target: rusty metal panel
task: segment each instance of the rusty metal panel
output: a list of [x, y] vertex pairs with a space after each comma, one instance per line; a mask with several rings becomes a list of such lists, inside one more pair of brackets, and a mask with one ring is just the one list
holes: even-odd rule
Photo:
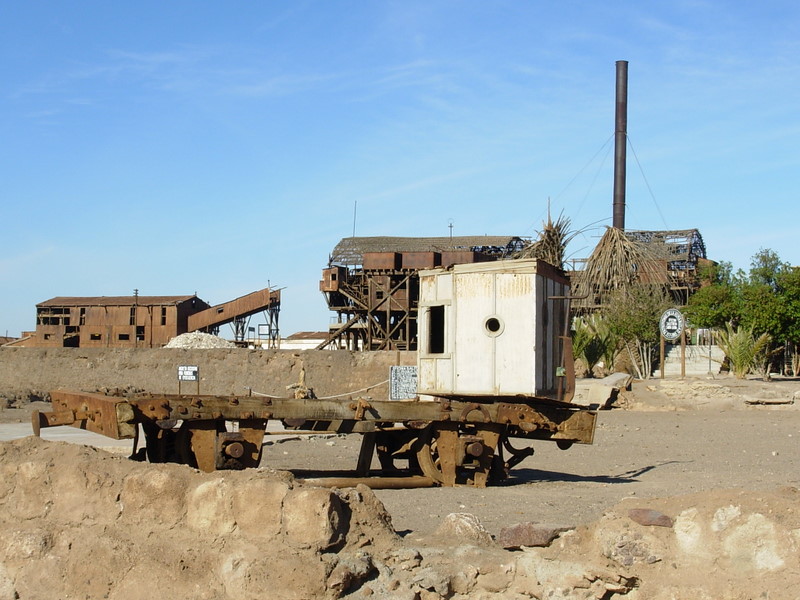
[[433, 268], [441, 264], [441, 253], [437, 252], [402, 252], [402, 268], [416, 270]]
[[197, 313], [189, 315], [187, 323], [189, 332], [218, 326], [231, 322], [236, 318], [249, 316], [267, 309], [276, 302], [280, 303], [280, 291], [275, 291], [265, 288], [228, 302], [213, 306]]
[[131, 404], [124, 398], [106, 396], [101, 394], [58, 391], [51, 391], [51, 398], [55, 424], [69, 424], [75, 427], [101, 434], [114, 439], [128, 439], [133, 438], [135, 433], [134, 414]]
[[481, 252], [473, 251], [445, 251], [441, 253], [441, 267], [448, 267], [457, 264], [467, 264], [491, 261], [497, 260], [495, 256], [485, 254]]
[[109, 332], [107, 327], [101, 327], [94, 325], [89, 326], [81, 327], [79, 347], [93, 348], [92, 347], [98, 348], [110, 346], [109, 339]]
[[346, 275], [346, 269], [343, 267], [334, 266], [323, 270], [322, 275], [322, 279], [320, 282], [320, 291], [325, 292], [335, 292], [339, 290], [341, 281], [343, 281]]
[[365, 252], [363, 255], [363, 268], [366, 270], [397, 270], [401, 268], [402, 263], [401, 254], [398, 252]]

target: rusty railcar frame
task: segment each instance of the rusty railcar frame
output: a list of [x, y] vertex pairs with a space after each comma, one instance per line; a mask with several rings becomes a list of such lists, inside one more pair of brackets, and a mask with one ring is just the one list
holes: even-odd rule
[[[533, 448], [517, 449], [510, 439], [555, 441], [563, 450], [574, 444], [592, 444], [597, 412], [564, 402], [534, 398], [437, 398], [432, 401], [375, 400], [362, 397], [340, 399], [278, 398], [239, 396], [149, 394], [126, 398], [86, 392], [52, 391], [52, 411], [32, 413], [34, 433], [38, 435], [42, 427], [69, 425], [117, 439], [134, 439], [132, 456], [155, 462], [184, 463], [208, 472], [219, 469], [256, 467], [260, 464], [267, 423], [273, 419], [306, 431], [363, 434], [355, 474], [363, 478], [371, 474], [370, 466], [376, 453], [381, 466], [379, 476], [392, 477], [401, 474], [428, 478], [432, 483], [446, 486], [463, 485], [486, 486], [489, 481], [506, 479], [511, 468], [533, 453]], [[396, 459], [408, 459], [408, 468], [402, 471], [394, 464]], [[144, 434], [145, 446], [139, 449], [140, 431]]]

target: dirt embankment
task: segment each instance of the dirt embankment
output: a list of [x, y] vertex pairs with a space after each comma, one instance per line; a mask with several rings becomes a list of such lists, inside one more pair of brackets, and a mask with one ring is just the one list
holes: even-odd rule
[[183, 466], [140, 464], [92, 448], [28, 438], [0, 445], [0, 599], [79, 598], [125, 600], [164, 598], [196, 598], [204, 600], [382, 598], [407, 600], [528, 599], [699, 599], [792, 598], [800, 577], [800, 494], [794, 487], [774, 492], [721, 491], [663, 499], [629, 499], [609, 510], [599, 521], [560, 533], [550, 547], [523, 547], [516, 551], [502, 550], [469, 515], [451, 515], [427, 545], [414, 545], [397, 535], [382, 504], [367, 487], [335, 491], [299, 485], [288, 473], [265, 470], [204, 474]]
[[[134, 388], [156, 393], [178, 393], [177, 369], [178, 365], [197, 365], [200, 373], [200, 394], [245, 395], [250, 391], [279, 396], [290, 395], [286, 386], [299, 383], [304, 376], [306, 386], [313, 388], [318, 397], [347, 393], [388, 381], [390, 366], [415, 364], [416, 353], [379, 352], [250, 350], [246, 349], [66, 349], [0, 348], [0, 396], [13, 401], [44, 398], [51, 389], [71, 389], [89, 391], [105, 388]], [[388, 396], [388, 386], [384, 384], [369, 390], [377, 395]], [[196, 383], [184, 382], [182, 386], [183, 393], [196, 393]]]

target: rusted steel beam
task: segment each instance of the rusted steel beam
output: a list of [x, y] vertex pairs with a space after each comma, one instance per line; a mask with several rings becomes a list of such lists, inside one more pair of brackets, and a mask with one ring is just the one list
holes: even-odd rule
[[192, 331], [219, 326], [231, 322], [238, 317], [245, 317], [259, 313], [280, 302], [280, 290], [273, 290], [266, 288], [209, 308], [188, 316], [188, 329]]
[[142, 398], [130, 399], [80, 392], [55, 391], [50, 395], [53, 399], [53, 412], [39, 414], [37, 421], [39, 428], [67, 424], [99, 433], [115, 439], [128, 439], [134, 436], [135, 424], [141, 422], [193, 421], [299, 419], [310, 422], [341, 422], [335, 431], [371, 432], [378, 423], [437, 422], [492, 423], [514, 426], [522, 438], [562, 440], [588, 444], [592, 443], [596, 416], [595, 411], [579, 410], [562, 405], [539, 403], [534, 401], [498, 402], [494, 403], [448, 399], [430, 402], [414, 401], [383, 401], [356, 399], [333, 400], [278, 398], [274, 399], [250, 396], [174, 395], [154, 395]]
[[39, 426], [51, 426], [68, 424], [83, 429], [104, 435], [113, 439], [132, 439], [135, 434], [135, 418], [132, 406], [125, 398], [113, 397], [92, 393], [81, 393], [61, 391], [54, 391], [50, 393], [53, 409], [52, 413], [40, 413], [39, 418]]

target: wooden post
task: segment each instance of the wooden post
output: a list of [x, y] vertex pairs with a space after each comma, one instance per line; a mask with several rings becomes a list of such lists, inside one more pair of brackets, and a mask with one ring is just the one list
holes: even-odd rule
[[660, 335], [660, 378], [664, 380], [665, 351], [665, 339], [663, 335]]
[[686, 362], [685, 357], [686, 359], [686, 340], [685, 329], [681, 329], [681, 379], [685, 378]]

